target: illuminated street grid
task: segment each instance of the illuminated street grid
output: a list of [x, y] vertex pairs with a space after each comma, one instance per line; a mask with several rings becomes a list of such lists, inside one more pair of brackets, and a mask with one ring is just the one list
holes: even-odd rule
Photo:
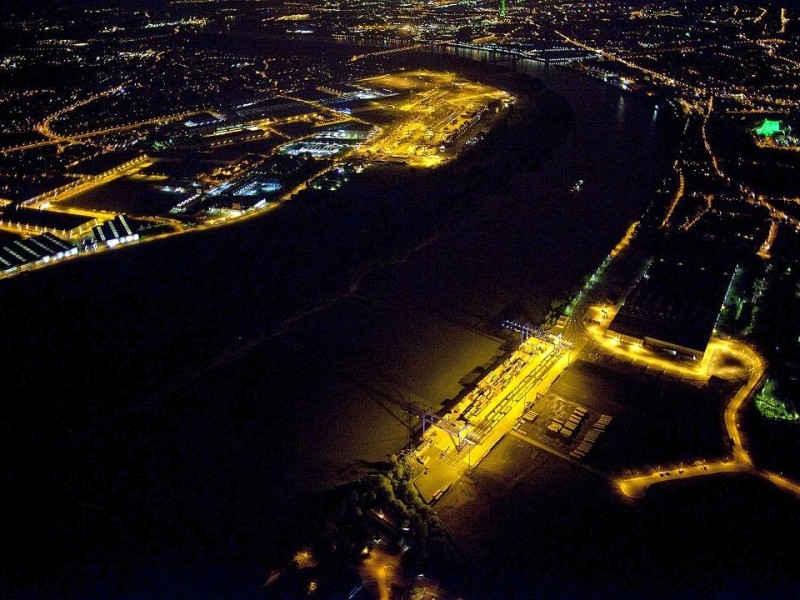
[[[457, 156], [465, 138], [491, 126], [491, 118], [514, 101], [514, 96], [495, 88], [465, 80], [452, 73], [416, 71], [399, 74], [386, 74], [359, 80], [359, 87], [367, 93], [371, 87], [382, 91], [365, 95], [376, 99], [359, 108], [359, 112], [379, 111], [390, 119], [390, 124], [384, 128], [376, 126], [360, 135], [352, 126], [370, 128], [369, 119], [330, 107], [321, 101], [282, 96], [308, 108], [303, 114], [259, 119], [240, 126], [257, 130], [259, 139], [276, 136], [286, 139], [272, 154], [285, 152], [295, 146], [311, 148], [323, 147], [326, 151], [312, 157], [328, 159], [306, 179], [246, 209], [220, 207], [208, 213], [199, 223], [160, 215], [135, 215], [166, 227], [167, 233], [138, 238], [135, 243], [157, 239], [167, 236], [231, 223], [260, 214], [281, 204], [351, 161], [359, 161], [362, 169], [372, 163], [400, 163], [414, 167], [435, 167]], [[114, 218], [113, 211], [80, 209], [65, 206], [66, 201], [120, 178], [136, 176], [160, 159], [144, 153], [98, 175], [84, 175], [62, 187], [54, 188], [24, 202], [24, 206], [44, 211], [65, 212], [103, 220]], [[169, 212], [177, 215], [186, 211], [188, 206], [213, 196], [219, 190], [228, 190], [248, 183], [249, 172], [245, 170], [214, 182], [212, 190], [198, 191]], [[44, 143], [56, 141], [75, 143], [79, 137], [67, 138], [52, 131], [49, 124], [62, 114], [114, 91], [113, 89], [62, 109], [42, 120], [39, 129], [50, 139]], [[66, 232], [39, 228], [35, 230], [21, 222], [0, 221], [0, 229], [27, 236], [44, 230], [66, 239]], [[313, 132], [289, 136], [280, 128], [299, 122], [306, 122]], [[56, 263], [56, 261], [31, 263], [3, 273], [7, 275]], [[120, 129], [128, 130], [152, 124], [151, 120], [141, 123], [130, 123], [97, 133]], [[195, 113], [170, 115], [157, 120], [161, 125]], [[80, 244], [82, 239], [71, 237], [71, 243]], [[104, 250], [105, 246], [95, 246], [93, 251]], [[237, 138], [237, 144], [250, 138]], [[321, 136], [327, 141], [314, 143]], [[395, 92], [388, 98], [386, 91]]]

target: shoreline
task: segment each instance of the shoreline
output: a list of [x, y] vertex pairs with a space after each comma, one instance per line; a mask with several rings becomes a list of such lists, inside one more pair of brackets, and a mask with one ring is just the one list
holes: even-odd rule
[[[21, 432], [7, 440], [7, 461], [50, 476], [46, 494], [63, 507], [95, 506], [91, 519], [61, 519], [55, 527], [34, 499], [46, 491], [35, 481], [17, 487], [11, 503], [35, 521], [6, 526], [9, 540], [39, 538], [38, 529], [49, 528], [47, 561], [66, 561], [62, 575], [95, 560], [109, 567], [125, 563], [137, 578], [165, 547], [175, 547], [224, 562], [226, 540], [252, 558], [252, 549], [268, 546], [260, 533], [281, 516], [270, 509], [299, 496], [298, 482], [319, 483], [319, 474], [338, 474], [347, 454], [370, 463], [401, 447], [408, 435], [399, 402], [428, 379], [445, 390], [496, 355], [496, 341], [460, 328], [459, 323], [499, 323], [507, 312], [544, 310], [550, 294], [594, 267], [604, 245], [579, 238], [588, 255], [580, 263], [563, 251], [571, 245], [550, 235], [563, 222], [579, 236], [597, 201], [570, 195], [573, 144], [549, 110], [556, 105], [531, 106], [530, 125], [535, 143], [501, 129], [456, 163], [460, 170], [415, 176], [389, 194], [379, 177], [363, 179], [344, 196], [308, 197], [238, 227], [147, 245], [33, 275], [0, 287], [4, 307], [26, 317], [27, 335], [8, 340], [20, 357], [35, 349], [43, 363], [51, 366], [46, 372], [12, 361], [8, 366], [17, 372], [9, 393], [21, 395], [31, 384], [51, 392], [41, 404], [6, 407], [4, 415], [10, 423], [34, 423], [36, 435], [52, 441], [31, 456]], [[348, 289], [359, 271], [352, 266], [372, 265], [387, 263], [362, 281], [357, 294], [290, 327], [290, 335], [269, 338], [276, 324]], [[494, 147], [502, 152], [478, 172], [480, 188], [465, 178]], [[220, 365], [173, 393], [173, 383], [219, 361]], [[365, 389], [351, 374], [367, 373], [382, 381], [382, 389]], [[559, 149], [551, 152], [538, 125], [549, 121]], [[83, 391], [80, 403], [61, 402], [66, 383]], [[443, 235], [418, 254], [402, 254], [437, 232]], [[616, 225], [593, 233], [593, 237], [616, 239]], [[23, 571], [36, 565], [23, 553], [17, 559]], [[425, 182], [424, 192], [409, 193], [414, 184]], [[104, 392], [126, 382], [113, 398]], [[482, 347], [473, 358], [461, 349]], [[72, 449], [68, 455], [58, 452], [64, 442]], [[625, 205], [615, 218], [625, 224]], [[81, 474], [77, 482], [60, 472]], [[166, 583], [154, 575], [153, 586]], [[59, 319], [69, 313], [67, 327]]]

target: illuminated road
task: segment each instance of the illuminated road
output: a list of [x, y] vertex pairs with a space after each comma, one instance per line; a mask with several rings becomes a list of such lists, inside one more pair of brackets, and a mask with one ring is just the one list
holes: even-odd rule
[[610, 61], [619, 63], [625, 66], [639, 71], [652, 77], [662, 83], [672, 87], [677, 87], [682, 86], [699, 95], [700, 91], [699, 89], [652, 70], [648, 68], [642, 67], [632, 62], [621, 58], [609, 52], [591, 46], [572, 38], [561, 32], [556, 31], [554, 32], [565, 41], [584, 50], [597, 54]]
[[79, 194], [124, 176], [133, 174], [154, 163], [147, 155], [143, 156], [118, 166], [99, 176], [88, 176], [83, 178], [76, 183], [49, 191], [28, 200], [23, 203], [27, 208], [38, 209], [45, 209], [54, 203], [60, 202]]
[[394, 90], [403, 95], [393, 99], [384, 99], [374, 105], [387, 107], [403, 116], [397, 122], [387, 127], [377, 136], [358, 150], [357, 155], [368, 161], [398, 162], [417, 167], [435, 167], [456, 156], [456, 152], [448, 149], [453, 147], [456, 140], [477, 124], [493, 101], [501, 101], [506, 105], [514, 100], [513, 96], [503, 91], [484, 85], [459, 79], [454, 74], [425, 71], [415, 71], [406, 73], [377, 76], [361, 80], [379, 83], [382, 87]]
[[690, 218], [680, 225], [680, 229], [686, 231], [698, 223], [704, 215], [708, 213], [712, 210], [714, 197], [713, 194], [704, 194], [703, 197], [705, 205], [700, 207], [696, 213]]
[[354, 62], [366, 58], [402, 52], [417, 50], [425, 46], [422, 44], [414, 44], [414, 45], [376, 51], [358, 55], [355, 55], [350, 58], [350, 62]]
[[[772, 219], [786, 223], [794, 227], [796, 231], [800, 232], [800, 219], [793, 217], [778, 209], [772, 204], [766, 196], [757, 194], [747, 184], [742, 181], [736, 181], [743, 193], [747, 195], [748, 200], [753, 204], [761, 206], [768, 210]], [[719, 161], [708, 140], [706, 133], [707, 124], [714, 107], [713, 96], [708, 101], [707, 109], [704, 114], [703, 124], [701, 128], [702, 139], [706, 150], [712, 162], [713, 168], [717, 176], [726, 181], [731, 182], [732, 178], [721, 170]]]
[[707, 464], [687, 466], [683, 467], [679, 466], [660, 471], [654, 471], [648, 475], [617, 479], [616, 482], [622, 492], [627, 496], [633, 498], [639, 498], [643, 496], [651, 485], [660, 482], [674, 481], [708, 475], [727, 473], [745, 473], [750, 471], [747, 466], [734, 462], [717, 462]]
[[669, 225], [669, 221], [675, 209], [684, 195], [685, 187], [685, 179], [684, 174], [677, 160], [676, 160], [673, 167], [677, 173], [679, 178], [679, 184], [673, 199], [661, 224], [661, 229], [665, 228]]
[[712, 358], [715, 354], [728, 353], [734, 357], [745, 359], [747, 367], [745, 373], [748, 378], [746, 382], [730, 400], [724, 411], [724, 424], [731, 443], [732, 460], [705, 462], [695, 461], [691, 466], [675, 465], [669, 468], [655, 470], [650, 474], [627, 478], [618, 478], [617, 483], [622, 492], [629, 497], [641, 497], [651, 485], [688, 478], [724, 473], [748, 473], [764, 475], [754, 467], [752, 460], [745, 447], [739, 427], [738, 415], [744, 403], [755, 391], [765, 375], [765, 366], [763, 360], [752, 348], [740, 341], [714, 339], [711, 341], [701, 364], [697, 366], [697, 371], [706, 378], [715, 373], [709, 372]]
[[701, 134], [705, 148], [711, 159], [714, 170], [718, 177], [725, 179], [726, 177], [720, 169], [718, 159], [712, 149], [708, 140], [707, 131], [707, 125], [713, 111], [714, 101], [713, 96], [709, 98], [707, 109], [705, 113], [701, 129]]
[[379, 549], [372, 549], [362, 562], [359, 570], [366, 588], [380, 600], [391, 600], [393, 587], [400, 585], [404, 580], [400, 556], [390, 554]]
[[[464, 80], [455, 81], [453, 74], [421, 71], [388, 77], [416, 99], [398, 111], [401, 117], [394, 131], [403, 133], [403, 140], [381, 135], [383, 142], [399, 146], [405, 143], [408, 147], [395, 149], [405, 162], [417, 166], [433, 166], [443, 159], [439, 156], [420, 156], [410, 139], [426, 129], [424, 118], [439, 108], [445, 107], [446, 115], [442, 114], [431, 126], [444, 129], [467, 110], [478, 110], [491, 100], [514, 100], [508, 93]], [[133, 174], [152, 163], [148, 157], [143, 156], [96, 176], [86, 176], [27, 200], [23, 204], [28, 208], [72, 213], [104, 220], [115, 216], [112, 212], [82, 210], [54, 205], [121, 177]], [[237, 223], [240, 219], [253, 218], [277, 207], [308, 187], [312, 180], [336, 168], [359, 153], [357, 146], [339, 153], [329, 167], [321, 169], [280, 196], [263, 208], [241, 212], [232, 212], [208, 219], [203, 224], [191, 225], [170, 218], [152, 217], [140, 217], [171, 228], [172, 232], [144, 238], [131, 243], [156, 240], [171, 235]], [[58, 110], [47, 117], [39, 124], [38, 131], [51, 139], [0, 151], [7, 153], [50, 144], [69, 144], [93, 137], [186, 118], [206, 109], [171, 114], [148, 120], [67, 136], [52, 131], [51, 123], [58, 117], [103, 96], [120, 92], [125, 88], [122, 84]], [[329, 125], [348, 122], [371, 123], [333, 109], [321, 103], [291, 96], [282, 96], [310, 106], [333, 118]], [[300, 139], [281, 132], [271, 120], [262, 120], [257, 124], [262, 131], [296, 141]], [[15, 233], [35, 234], [41, 232], [35, 227], [0, 222], [0, 228], [8, 227]], [[4, 276], [12, 276], [21, 271], [40, 268], [45, 265], [28, 265]], [[89, 251], [74, 256], [89, 256], [95, 251]], [[448, 131], [447, 135], [456, 136], [460, 131]], [[369, 145], [373, 140], [367, 140], [364, 145]]]
[[57, 142], [66, 142], [71, 143], [74, 141], [71, 137], [58, 134], [52, 131], [51, 124], [55, 119], [80, 107], [88, 104], [100, 98], [122, 91], [129, 82], [128, 81], [98, 93], [60, 109], [44, 118], [40, 123], [35, 126], [35, 130], [52, 141]]
[[[633, 498], [642, 497], [651, 485], [688, 478], [724, 473], [747, 473], [762, 477], [776, 486], [800, 496], [800, 484], [780, 474], [758, 469], [749, 454], [746, 441], [740, 429], [739, 415], [744, 404], [755, 392], [765, 377], [766, 365], [763, 359], [753, 347], [741, 340], [712, 337], [701, 360], [695, 363], [679, 363], [657, 354], [642, 346], [623, 343], [615, 337], [605, 335], [618, 307], [602, 304], [590, 306], [583, 310], [580, 301], [570, 321], [580, 326], [575, 333], [576, 338], [585, 337], [602, 350], [640, 368], [657, 371], [666, 376], [687, 380], [707, 381], [713, 375], [729, 381], [741, 381], [742, 385], [730, 399], [725, 408], [723, 417], [724, 425], [731, 447], [731, 458], [719, 461], [694, 460], [688, 466], [681, 463], [663, 469], [659, 467], [650, 473], [633, 477], [619, 477], [612, 479], [624, 495]], [[629, 244], [636, 230], [634, 223], [610, 255], [615, 256]]]
[[[27, 208], [79, 214], [105, 220], [112, 218], [117, 213], [52, 206], [68, 199], [119, 178], [137, 173], [154, 162], [149, 156], [143, 156], [123, 164], [99, 176], [88, 176], [62, 187], [50, 190], [25, 202]], [[119, 249], [134, 244], [157, 241], [173, 235], [203, 231], [215, 227], [233, 224], [263, 215], [267, 210], [273, 210], [302, 190], [306, 189], [311, 180], [335, 168], [345, 159], [346, 155], [341, 155], [332, 165], [313, 174], [263, 208], [249, 211], [235, 215], [230, 215], [208, 220], [202, 224], [193, 226], [169, 217], [151, 216], [138, 216], [137, 218], [170, 227], [171, 231], [138, 239], [134, 241], [118, 245], [113, 249]], [[95, 249], [43, 264], [28, 264], [16, 271], [2, 274], [2, 277], [12, 277], [20, 273], [55, 265], [63, 260], [71, 260], [92, 255], [112, 249], [103, 245]], [[7, 229], [17, 234], [23, 230], [28, 234], [39, 233], [35, 228], [27, 228], [0, 222], [0, 229]], [[169, 116], [170, 119], [183, 118], [188, 115], [197, 113], [195, 112]], [[130, 124], [121, 127], [126, 128], [138, 127], [142, 124]], [[275, 131], [279, 135], [286, 137], [285, 134]], [[46, 143], [57, 143], [55, 140]]]
[[[800, 485], [781, 475], [756, 469], [746, 447], [746, 443], [739, 428], [738, 416], [744, 403], [752, 396], [764, 377], [765, 367], [763, 360], [749, 345], [736, 340], [712, 339], [702, 361], [693, 364], [679, 363], [652, 353], [647, 349], [622, 343], [603, 334], [603, 327], [593, 324], [584, 329], [584, 340], [579, 330], [574, 331], [579, 344], [574, 350], [576, 356], [590, 339], [599, 346], [643, 368], [655, 368], [666, 375], [683, 379], [708, 380], [712, 375], [744, 382], [727, 404], [724, 414], [724, 423], [731, 446], [732, 458], [711, 462], [697, 460], [686, 466], [682, 463], [633, 477], [617, 477], [597, 470], [541, 442], [515, 432], [513, 428], [527, 406], [529, 398], [545, 393], [569, 365], [570, 353], [556, 350], [553, 346], [547, 347], [540, 341], [532, 359], [483, 406], [475, 401], [505, 379], [501, 374], [518, 358], [513, 356], [484, 379], [448, 416], [453, 424], [461, 423], [461, 431], [456, 434], [432, 426], [428, 429], [415, 453], [420, 463], [426, 466], [425, 473], [415, 482], [424, 499], [435, 500], [469, 469], [474, 468], [505, 435], [509, 434], [612, 482], [628, 497], [641, 498], [652, 484], [724, 473], [748, 473], [762, 477], [783, 489], [800, 495]], [[586, 311], [590, 315], [603, 315], [608, 322], [609, 307], [593, 306]], [[583, 317], [575, 320], [585, 324]], [[583, 316], [579, 309], [575, 315]]]
[[[781, 488], [800, 496], [800, 484], [773, 472], [759, 470], [754, 464], [740, 428], [739, 415], [743, 405], [751, 397], [763, 380], [766, 370], [765, 362], [754, 349], [742, 341], [712, 338], [700, 363], [682, 365], [660, 357], [641, 347], [622, 343], [615, 339], [603, 335], [603, 328], [595, 325], [587, 329], [601, 347], [644, 368], [653, 367], [663, 370], [663, 374], [688, 379], [706, 380], [714, 374], [729, 380], [744, 380], [743, 384], [728, 402], [724, 412], [724, 424], [731, 446], [732, 458], [720, 461], [695, 461], [690, 465], [676, 464], [672, 466], [654, 470], [648, 474], [632, 477], [616, 478], [616, 484], [625, 495], [634, 498], [643, 496], [651, 485], [688, 478], [725, 473], [748, 473], [762, 477]], [[738, 366], [720, 367], [716, 365], [729, 365], [738, 361]]]
[[[679, 80], [649, 68], [644, 67], [610, 52], [587, 44], [571, 37], [557, 30], [553, 30], [555, 34], [561, 37], [565, 42], [589, 52], [593, 53], [609, 61], [618, 63], [628, 68], [635, 70], [672, 89], [682, 90], [687, 93], [693, 98], [700, 98], [711, 97], [714, 91]], [[757, 93], [750, 89], [739, 86], [728, 90], [727, 98], [738, 100], [741, 104], [750, 105], [760, 103], [770, 106], [777, 106], [796, 107], [797, 103], [791, 99], [774, 98], [770, 96]], [[733, 89], [737, 89], [737, 93], [731, 93]]]
[[[67, 143], [68, 144], [77, 143], [90, 138], [137, 129], [144, 126], [158, 124], [165, 124], [176, 120], [180, 120], [206, 111], [202, 109], [160, 116], [150, 119], [73, 135], [65, 136], [52, 132], [47, 125], [40, 124], [36, 129], [50, 138], [43, 141], [20, 145], [0, 150], [0, 154], [8, 154], [50, 145]], [[47, 133], [38, 128], [46, 126]]]
[[310, 106], [320, 112], [333, 116], [336, 120], [335, 122], [353, 121], [363, 124], [370, 124], [359, 118], [348, 115], [339, 110], [333, 108], [315, 100], [311, 100], [287, 94], [283, 94], [277, 97], [295, 101]]
[[206, 110], [194, 110], [160, 116], [154, 118], [106, 128], [75, 135], [69, 139], [79, 141], [87, 138], [130, 130], [149, 125], [158, 124], [165, 124], [177, 120], [181, 120], [191, 116], [207, 112]]
[[743, 404], [754, 392], [763, 379], [766, 367], [762, 359], [752, 348], [741, 342], [737, 342], [740, 356], [746, 356], [750, 365], [750, 376], [746, 384], [740, 388], [731, 400], [725, 410], [724, 419], [726, 430], [731, 440], [734, 460], [738, 463], [753, 467], [753, 463], [744, 446], [739, 428], [738, 415]]

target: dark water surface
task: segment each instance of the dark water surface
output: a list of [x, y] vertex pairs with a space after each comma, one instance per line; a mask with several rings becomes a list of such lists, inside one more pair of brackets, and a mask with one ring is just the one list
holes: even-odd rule
[[[662, 142], [667, 110], [655, 111], [655, 103], [570, 72], [519, 63], [570, 103], [576, 124], [565, 123], [562, 144], [536, 172], [501, 174], [506, 186], [465, 212], [453, 213], [402, 178], [385, 177], [385, 185], [401, 192], [403, 203], [384, 199], [378, 179], [364, 179], [357, 201], [346, 201], [348, 188], [328, 200], [289, 204], [263, 217], [217, 231], [192, 234], [84, 260], [0, 282], [3, 357], [2, 468], [7, 508], [0, 529], [5, 548], [2, 579], [33, 597], [113, 597], [120, 598], [255, 597], [277, 549], [283, 502], [356, 476], [364, 466], [399, 451], [409, 438], [404, 404], [410, 401], [436, 409], [463, 389], [461, 384], [501, 355], [503, 342], [496, 324], [509, 314], [540, 320], [551, 300], [592, 270], [649, 203], [671, 155]], [[587, 181], [579, 195], [568, 191], [579, 178]], [[528, 140], [533, 153], [542, 140]]]

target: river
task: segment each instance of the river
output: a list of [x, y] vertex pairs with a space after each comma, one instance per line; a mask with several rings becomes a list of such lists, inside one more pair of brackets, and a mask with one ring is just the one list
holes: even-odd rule
[[[3, 467], [10, 506], [0, 531], [15, 553], [0, 575], [29, 592], [62, 590], [65, 596], [151, 598], [212, 596], [256, 597], [275, 542], [281, 503], [357, 476], [371, 463], [384, 461], [409, 441], [405, 402], [438, 409], [502, 354], [503, 339], [493, 327], [506, 315], [540, 319], [552, 299], [591, 271], [647, 207], [673, 153], [665, 143], [666, 113], [652, 98], [638, 97], [565, 69], [519, 59], [516, 68], [538, 78], [572, 105], [576, 126], [565, 126], [563, 143], [535, 173], [509, 174], [508, 188], [408, 248], [400, 238], [425, 209], [409, 188], [407, 206], [387, 208], [376, 202], [356, 212], [346, 202], [282, 209], [223, 231], [190, 235], [84, 260], [1, 282], [0, 303], [8, 329], [4, 351]], [[384, 240], [399, 249], [389, 260], [374, 261], [371, 246]], [[318, 295], [316, 282], [342, 279], [336, 293]], [[578, 194], [569, 191], [578, 179], [586, 182]], [[291, 308], [301, 295], [303, 308]]]

